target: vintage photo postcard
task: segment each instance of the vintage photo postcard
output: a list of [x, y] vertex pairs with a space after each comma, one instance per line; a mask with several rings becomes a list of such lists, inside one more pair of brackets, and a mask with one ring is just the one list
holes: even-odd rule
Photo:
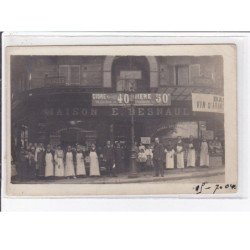
[[22, 197], [27, 196], [61, 196], [65, 197], [115, 195], [191, 195], [204, 196], [232, 195], [238, 192], [237, 149], [237, 140], [236, 63], [237, 47], [233, 44], [170, 45], [50, 46], [22, 46], [5, 48], [4, 117], [6, 139], [3, 143], [5, 164], [4, 171], [6, 196]]

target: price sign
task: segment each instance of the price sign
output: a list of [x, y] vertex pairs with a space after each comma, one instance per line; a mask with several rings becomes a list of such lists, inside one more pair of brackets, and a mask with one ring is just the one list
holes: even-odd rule
[[147, 144], [148, 146], [151, 142], [151, 138], [149, 137], [141, 137], [141, 143], [143, 144]]
[[170, 94], [164, 93], [135, 93], [131, 94], [125, 93], [96, 93], [92, 94], [92, 106], [123, 106], [133, 104], [136, 106], [170, 106], [171, 104], [171, 98]]

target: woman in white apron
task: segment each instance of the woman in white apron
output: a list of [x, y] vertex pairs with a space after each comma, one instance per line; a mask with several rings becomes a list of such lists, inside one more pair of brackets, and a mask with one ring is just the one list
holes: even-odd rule
[[209, 159], [208, 144], [206, 140], [207, 139], [203, 139], [201, 144], [200, 153], [200, 166], [208, 167], [209, 165]]
[[188, 145], [187, 163], [187, 167], [195, 167], [196, 155], [195, 149], [194, 146], [193, 138], [191, 135], [190, 138]]
[[80, 177], [86, 176], [86, 171], [85, 166], [83, 153], [80, 145], [77, 145], [76, 160], [76, 174], [78, 177], [82, 176]]
[[55, 157], [54, 155], [55, 163], [55, 176], [58, 177], [64, 177], [65, 172], [64, 169], [64, 154], [63, 149], [62, 151], [60, 144], [57, 148], [57, 150], [55, 152]]
[[166, 169], [174, 169], [174, 158], [175, 152], [173, 148], [169, 145], [168, 145], [166, 150], [165, 148], [166, 158]]
[[74, 163], [74, 159], [73, 155], [72, 148], [73, 147], [69, 146], [67, 147], [67, 151], [65, 155], [65, 176], [69, 178], [71, 177], [76, 178], [75, 175]]
[[178, 137], [178, 141], [176, 147], [177, 163], [177, 168], [183, 169], [184, 167], [184, 147], [181, 137]]
[[96, 151], [95, 145], [93, 143], [91, 146], [90, 155], [89, 153], [90, 161], [90, 174], [88, 175], [93, 176], [100, 176], [99, 164], [98, 157]]
[[51, 145], [47, 145], [47, 148], [45, 156], [45, 176], [46, 178], [53, 177], [54, 175], [54, 159], [51, 149]]

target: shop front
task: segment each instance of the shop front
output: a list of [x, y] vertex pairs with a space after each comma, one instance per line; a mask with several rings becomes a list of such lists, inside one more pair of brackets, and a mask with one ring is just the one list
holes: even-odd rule
[[[164, 145], [169, 140], [174, 140], [179, 136], [185, 139], [191, 135], [197, 140], [204, 136], [209, 140], [218, 135], [223, 140], [223, 123], [223, 114], [207, 114], [193, 112], [191, 101], [173, 101], [170, 106], [155, 106], [149, 107], [141, 106], [137, 106], [131, 109], [131, 106], [117, 107], [118, 106], [100, 107], [93, 107], [91, 101], [91, 93], [72, 94], [68, 94], [52, 95], [45, 98], [42, 96], [33, 96], [28, 99], [28, 104], [24, 114], [19, 113], [20, 119], [16, 122], [14, 128], [16, 137], [15, 141], [21, 140], [25, 141], [25, 134], [27, 138], [25, 142], [40, 143], [56, 145], [61, 144], [64, 148], [68, 145], [82, 144], [87, 146], [93, 143], [102, 148], [107, 140], [118, 141], [128, 144], [130, 143], [131, 125], [131, 121], [132, 109], [134, 115], [135, 141], [140, 142], [142, 137], [148, 137], [152, 139], [158, 136]], [[26, 133], [22, 133], [22, 129], [26, 130]]]

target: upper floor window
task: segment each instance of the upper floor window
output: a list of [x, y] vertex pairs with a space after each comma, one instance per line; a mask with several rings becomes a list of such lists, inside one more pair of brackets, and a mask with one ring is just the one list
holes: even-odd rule
[[176, 77], [175, 80], [175, 85], [176, 85], [180, 86], [189, 85], [189, 66], [187, 65], [176, 65], [175, 68]]
[[119, 56], [121, 57], [116, 57], [112, 65], [112, 85], [114, 89], [119, 92], [127, 92], [131, 91], [140, 92], [147, 92], [149, 89], [149, 82], [150, 78], [149, 73], [149, 65], [148, 61], [146, 57], [136, 56]]
[[[209, 85], [214, 83], [215, 82], [214, 78], [214, 74], [211, 68], [206, 67], [201, 68], [201, 64], [188, 64], [186, 65], [161, 65], [160, 68], [160, 85], [163, 86], [175, 85], [176, 86], [198, 85]], [[207, 69], [205, 71], [203, 68]]]
[[66, 86], [67, 85], [80, 85], [80, 65], [59, 65], [59, 75], [60, 77], [64, 77]]

